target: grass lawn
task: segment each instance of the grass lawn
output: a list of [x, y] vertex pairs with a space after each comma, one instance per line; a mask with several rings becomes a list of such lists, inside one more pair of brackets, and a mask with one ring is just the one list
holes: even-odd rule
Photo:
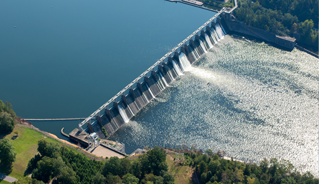
[[[55, 142], [61, 144], [60, 142], [54, 139], [50, 138], [48, 138], [43, 134], [32, 129], [16, 124], [15, 128], [14, 129], [11, 134], [5, 135], [4, 137], [9, 139], [15, 149], [16, 154], [16, 160], [13, 164], [13, 168], [11, 172], [9, 173], [1, 168], [0, 167], [0, 172], [2, 173], [18, 179], [22, 179], [26, 170], [27, 166], [28, 163], [31, 158], [38, 153], [37, 148], [38, 141], [42, 139], [45, 139], [50, 142]], [[16, 139], [12, 140], [12, 138], [15, 134], [14, 131], [18, 131], [18, 136]], [[5, 181], [1, 181], [0, 184], [4, 182], [6, 183]], [[2, 135], [1, 138], [3, 137]]]
[[10, 184], [12, 183], [2, 180], [1, 179], [0, 184]]
[[194, 169], [188, 166], [184, 166], [176, 165], [173, 159], [170, 155], [167, 155], [166, 160], [166, 161], [168, 165], [169, 173], [174, 176], [175, 182], [177, 184], [193, 184], [192, 180], [192, 176], [194, 172]]

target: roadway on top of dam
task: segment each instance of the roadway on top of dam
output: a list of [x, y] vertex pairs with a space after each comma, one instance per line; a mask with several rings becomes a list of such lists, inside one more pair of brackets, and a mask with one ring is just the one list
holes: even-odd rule
[[32, 121], [67, 121], [80, 120], [84, 120], [87, 118], [53, 118], [37, 119], [30, 118], [26, 118], [21, 120]]

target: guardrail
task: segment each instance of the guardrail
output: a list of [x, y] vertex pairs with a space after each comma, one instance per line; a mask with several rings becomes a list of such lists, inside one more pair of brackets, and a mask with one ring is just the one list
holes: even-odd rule
[[216, 14], [206, 22], [200, 27], [191, 34], [181, 42], [167, 53], [160, 59], [134, 80], [104, 104], [98, 109], [92, 113], [92, 114], [79, 124], [79, 128], [82, 130], [83, 130], [82, 126], [90, 121], [91, 121], [91, 119], [95, 118], [96, 115], [100, 115], [100, 112], [104, 109], [111, 103], [121, 95], [127, 90], [130, 88], [137, 82], [141, 79], [148, 73], [153, 70], [156, 66], [163, 62], [164, 60], [178, 49], [205, 27], [215, 19], [222, 13], [225, 12], [229, 13], [233, 11], [236, 7], [237, 9], [237, 0], [235, 0], [235, 7], [228, 11], [227, 12], [225, 8], [223, 8]]

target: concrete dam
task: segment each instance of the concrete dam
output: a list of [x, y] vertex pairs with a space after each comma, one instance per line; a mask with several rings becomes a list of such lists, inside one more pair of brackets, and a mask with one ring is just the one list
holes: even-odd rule
[[165, 55], [153, 65], [134, 80], [122, 90], [83, 121], [79, 125], [79, 130], [91, 133], [95, 132], [101, 138], [105, 139], [106, 138], [102, 130], [103, 126], [109, 136], [113, 134], [123, 125], [129, 122], [129, 120], [137, 114], [160, 93], [179, 77], [196, 61], [223, 38], [226, 34], [221, 22], [220, 14], [227, 12], [223, 9], [210, 19]]

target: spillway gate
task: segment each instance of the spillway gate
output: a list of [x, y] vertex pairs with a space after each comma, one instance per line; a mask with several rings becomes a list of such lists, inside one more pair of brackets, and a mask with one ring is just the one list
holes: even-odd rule
[[[221, 13], [230, 13], [224, 8], [216, 14], [195, 31], [167, 53], [160, 59], [109, 100], [78, 125], [80, 130], [85, 131], [96, 132], [101, 138], [105, 138], [101, 128], [104, 127], [108, 135], [111, 135], [119, 129], [122, 125], [126, 123], [171, 83], [183, 73], [186, 69], [188, 67], [197, 60], [226, 35], [220, 20]], [[87, 124], [87, 129], [82, 127]], [[120, 98], [117, 102], [116, 100]]]

